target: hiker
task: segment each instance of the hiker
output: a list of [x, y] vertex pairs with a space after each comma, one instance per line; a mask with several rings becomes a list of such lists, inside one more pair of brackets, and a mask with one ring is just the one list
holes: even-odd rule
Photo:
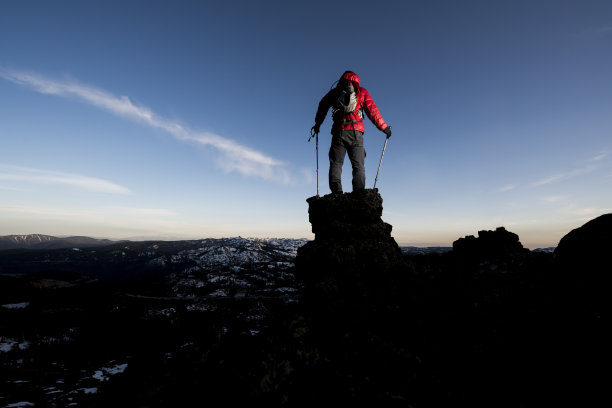
[[330, 164], [329, 175], [329, 186], [332, 194], [339, 194], [343, 193], [341, 182], [342, 166], [347, 152], [352, 166], [352, 186], [354, 192], [365, 188], [365, 169], [364, 162], [366, 154], [363, 141], [364, 128], [363, 117], [363, 111], [376, 127], [387, 135], [388, 139], [391, 135], [391, 130], [382, 117], [372, 98], [367, 90], [360, 86], [360, 77], [352, 71], [345, 71], [338, 82], [336, 87], [331, 89], [320, 101], [315, 118], [315, 125], [311, 128], [315, 135], [319, 133], [320, 127], [324, 120], [330, 107], [332, 108], [332, 116], [333, 122], [331, 130], [332, 141], [329, 153]]

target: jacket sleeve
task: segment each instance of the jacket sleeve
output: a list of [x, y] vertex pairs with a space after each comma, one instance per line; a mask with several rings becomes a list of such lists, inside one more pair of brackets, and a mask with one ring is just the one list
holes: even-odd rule
[[362, 87], [360, 92], [363, 92], [363, 97], [364, 97], [362, 105], [367, 116], [372, 122], [379, 130], [384, 131], [387, 127], [387, 125], [379, 111], [377, 107], [369, 93], [366, 89]]
[[335, 93], [335, 89], [332, 89], [323, 97], [319, 103], [315, 118], [315, 124], [320, 126], [323, 122], [326, 116], [329, 109], [333, 103], [333, 97]]

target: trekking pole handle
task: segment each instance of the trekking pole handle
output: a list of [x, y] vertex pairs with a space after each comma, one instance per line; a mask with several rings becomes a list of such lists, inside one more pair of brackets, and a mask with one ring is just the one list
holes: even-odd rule
[[311, 128], [311, 133], [310, 133], [311, 135], [308, 140], [309, 143], [310, 141], [314, 136], [315, 138], [315, 135], [318, 135], [318, 132], [315, 132], [314, 128]]

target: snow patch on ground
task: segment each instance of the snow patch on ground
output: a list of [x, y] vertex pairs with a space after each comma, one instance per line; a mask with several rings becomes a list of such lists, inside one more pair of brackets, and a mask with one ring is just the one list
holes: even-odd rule
[[112, 375], [120, 374], [124, 372], [128, 365], [127, 362], [123, 364], [117, 364], [113, 366], [109, 367], [103, 367], [99, 370], [95, 371], [94, 375], [91, 377], [103, 382], [104, 381], [108, 381]]
[[209, 296], [214, 297], [225, 297], [229, 296], [228, 291], [224, 289], [218, 289], [213, 292], [209, 294]]
[[16, 345], [20, 350], [25, 350], [30, 347], [30, 342], [28, 341], [24, 341], [20, 342], [14, 339], [4, 337], [0, 337], [0, 352], [4, 352], [7, 353], [13, 350], [13, 349]]
[[2, 305], [3, 308], [10, 309], [22, 309], [27, 307], [28, 305], [29, 307], [30, 302], [23, 302], [19, 303], [7, 304]]

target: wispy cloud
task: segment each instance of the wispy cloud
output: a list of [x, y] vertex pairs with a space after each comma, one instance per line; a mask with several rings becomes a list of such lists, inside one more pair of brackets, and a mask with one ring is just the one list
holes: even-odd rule
[[510, 191], [516, 188], [516, 185], [514, 184], [507, 184], [497, 189], [496, 191], [499, 192], [503, 193], [504, 192]]
[[53, 235], [91, 235], [92, 228], [100, 232], [94, 236], [117, 238], [125, 238], [135, 235], [141, 236], [150, 235], [149, 239], [164, 237], [184, 238], [186, 236], [197, 237], [207, 230], [206, 226], [192, 221], [186, 222], [181, 220], [177, 213], [171, 210], [162, 208], [146, 208], [117, 206], [84, 208], [51, 207], [53, 206], [4, 205], [0, 202], [0, 224], [5, 231], [11, 228], [17, 233], [24, 230], [41, 232]]
[[581, 175], [589, 173], [597, 169], [597, 166], [587, 166], [587, 167], [575, 169], [567, 172], [558, 173], [550, 176], [539, 179], [532, 183], [531, 186], [536, 187], [564, 180], [575, 177]]
[[314, 181], [315, 177], [312, 173], [312, 170], [306, 169], [302, 169], [301, 172], [303, 178], [307, 184], [311, 184]]
[[107, 207], [103, 210], [110, 212], [116, 213], [120, 213], [125, 215], [136, 216], [151, 216], [156, 217], [163, 216], [174, 216], [178, 215], [175, 211], [167, 209], [159, 208], [144, 208], [132, 207], [115, 206], [111, 207]]
[[127, 96], [116, 96], [104, 90], [70, 80], [61, 81], [47, 78], [37, 74], [14, 70], [0, 69], [0, 77], [12, 82], [32, 89], [40, 93], [76, 99], [80, 101], [129, 119], [138, 121], [148, 126], [162, 130], [168, 133], [178, 140], [188, 142], [193, 142], [215, 148], [221, 153], [217, 163], [222, 170], [230, 172], [235, 171], [247, 176], [254, 176], [269, 180], [273, 180], [286, 184], [291, 182], [291, 177], [286, 167], [286, 163], [232, 140], [210, 132], [195, 131], [186, 127], [175, 121], [162, 118], [146, 107], [134, 104]]
[[0, 190], [11, 191], [24, 191], [24, 189], [18, 187], [8, 186], [4, 186], [0, 185]]
[[608, 152], [604, 152], [604, 153], [599, 154], [591, 158], [590, 161], [595, 162], [593, 161], [598, 161], [602, 160], [610, 154]]
[[68, 219], [77, 217], [95, 219], [104, 219], [108, 222], [120, 220], [123, 223], [127, 218], [131, 221], [144, 220], [148, 222], [153, 218], [160, 217], [173, 217], [178, 215], [175, 211], [162, 208], [145, 208], [116, 206], [92, 208], [84, 209], [43, 207], [29, 206], [19, 206], [9, 205], [7, 206], [0, 206], [0, 213], [9, 214], [22, 214], [42, 216], [66, 217]]
[[0, 180], [5, 181], [23, 183], [33, 183], [49, 185], [65, 185], [88, 191], [103, 193], [120, 194], [131, 194], [130, 190], [127, 188], [106, 180], [82, 175], [32, 168], [3, 165], [0, 168]]
[[544, 197], [543, 196], [542, 201], [549, 203], [553, 203], [565, 200], [566, 198], [567, 200], [567, 196], [559, 195], [557, 196], [550, 196]]
[[577, 34], [574, 38], [582, 42], [586, 41], [590, 42], [595, 41], [599, 41], [608, 37], [612, 35], [612, 25], [604, 25], [602, 26], [590, 27]]
[[602, 37], [610, 35], [612, 35], [612, 25], [607, 25], [609, 26], [604, 26], [598, 27], [592, 30], [591, 32], [594, 36], [598, 37]]
[[561, 214], [576, 216], [584, 217], [589, 216], [602, 215], [600, 214], [610, 213], [612, 210], [611, 208], [582, 207], [580, 207], [573, 205], [568, 206], [560, 209], [557, 211]]
[[59, 217], [63, 218], [67, 221], [76, 217], [87, 217], [92, 220], [94, 214], [90, 211], [61, 208], [38, 207], [26, 206], [0, 206], [0, 216], [8, 216], [23, 215], [43, 217]]
[[610, 26], [604, 26], [599, 28], [598, 31], [603, 34], [608, 34], [608, 33], [612, 34], [612, 25], [608, 25]]

